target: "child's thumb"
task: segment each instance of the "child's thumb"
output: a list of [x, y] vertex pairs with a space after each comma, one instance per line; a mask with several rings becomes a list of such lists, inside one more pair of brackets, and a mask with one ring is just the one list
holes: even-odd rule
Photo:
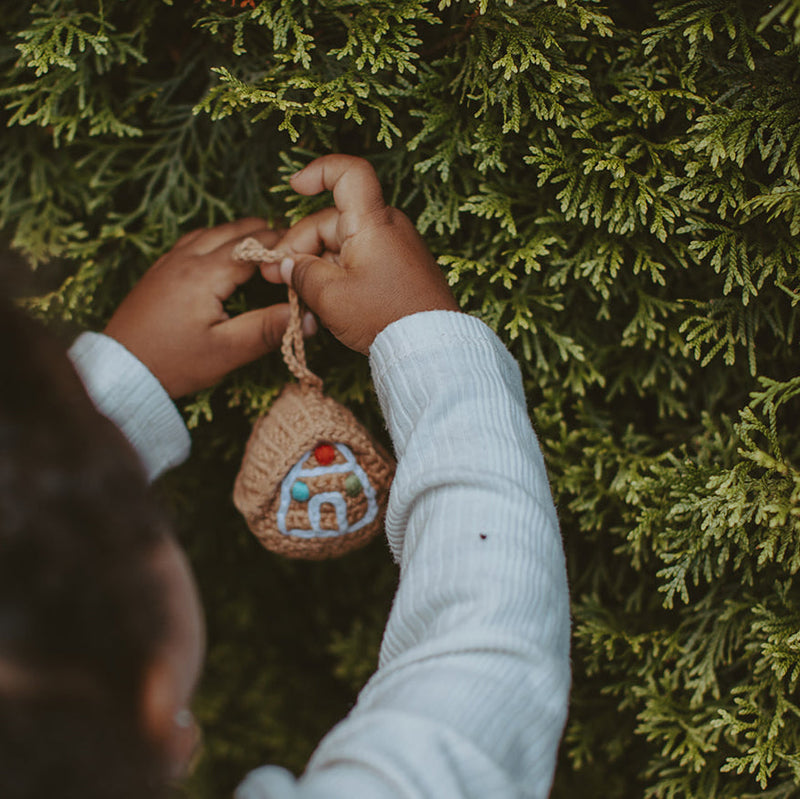
[[297, 254], [283, 259], [280, 265], [280, 272], [282, 280], [294, 289], [309, 309], [324, 319], [325, 294], [337, 280], [341, 279], [341, 269], [326, 259], [307, 254]]

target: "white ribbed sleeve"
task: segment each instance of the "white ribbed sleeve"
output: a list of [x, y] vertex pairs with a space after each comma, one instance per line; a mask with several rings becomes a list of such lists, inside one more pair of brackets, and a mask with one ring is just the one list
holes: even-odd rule
[[150, 480], [156, 479], [162, 472], [183, 462], [189, 455], [191, 442], [188, 431], [178, 410], [156, 377], [138, 359], [116, 340], [102, 334], [87, 332], [78, 337], [68, 352], [70, 358], [95, 406], [118, 426], [140, 456]]
[[323, 739], [299, 781], [277, 766], [252, 772], [237, 791], [237, 799], [529, 799], [548, 796], [566, 714], [570, 679], [568, 594], [562, 544], [541, 454], [528, 418], [518, 366], [496, 337], [480, 320], [457, 313], [438, 311], [414, 315], [393, 323], [375, 339], [370, 355], [373, 378], [399, 461], [386, 520], [388, 543], [401, 568], [400, 582], [383, 640], [378, 670], [361, 693], [353, 711]]

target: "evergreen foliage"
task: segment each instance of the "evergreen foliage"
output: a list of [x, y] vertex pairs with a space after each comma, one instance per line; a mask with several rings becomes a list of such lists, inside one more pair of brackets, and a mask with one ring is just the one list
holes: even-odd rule
[[[496, 329], [521, 363], [532, 414], [546, 454], [566, 541], [574, 612], [574, 691], [554, 797], [800, 797], [800, 467], [798, 341], [800, 291], [800, 1], [660, 0], [650, 5], [614, 0], [246, 0], [44, 0], [31, 4], [2, 0], [0, 62], [5, 131], [0, 143], [0, 223], [10, 243], [53, 288], [26, 301], [39, 316], [97, 329], [146, 267], [184, 231], [246, 214], [293, 220], [326, 200], [291, 197], [283, 179], [315, 155], [332, 150], [369, 156], [391, 201], [407, 211], [425, 234], [464, 307]], [[383, 543], [332, 564], [290, 564], [261, 551], [229, 503], [233, 477], [252, 419], [271, 402], [288, 375], [272, 356], [184, 403], [195, 437], [193, 460], [162, 483], [197, 569], [209, 617], [212, 650], [197, 713], [207, 727], [206, 752], [189, 793], [202, 799], [227, 794], [246, 769], [271, 760], [300, 770], [317, 740], [347, 709], [372, 668], [397, 577]], [[310, 352], [330, 391], [381, 430], [366, 364], [322, 333]], [[279, 298], [279, 288], [253, 285], [233, 299], [233, 311]]]

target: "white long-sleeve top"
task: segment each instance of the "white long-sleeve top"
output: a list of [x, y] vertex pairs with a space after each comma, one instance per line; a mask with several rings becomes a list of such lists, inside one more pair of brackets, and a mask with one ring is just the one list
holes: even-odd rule
[[[400, 570], [399, 585], [382, 642], [379, 666], [348, 716], [324, 737], [299, 780], [280, 766], [266, 766], [249, 774], [236, 792], [237, 799], [527, 799], [548, 796], [566, 715], [570, 680], [568, 594], [563, 550], [542, 456], [529, 420], [518, 366], [491, 330], [474, 317], [436, 310], [395, 321], [376, 338], [369, 353], [372, 375], [399, 462], [386, 517], [387, 540]], [[189, 434], [176, 423], [176, 410], [153, 376], [120, 345], [96, 334], [83, 334], [70, 353], [99, 408], [117, 422], [137, 448], [152, 477], [187, 456]]]

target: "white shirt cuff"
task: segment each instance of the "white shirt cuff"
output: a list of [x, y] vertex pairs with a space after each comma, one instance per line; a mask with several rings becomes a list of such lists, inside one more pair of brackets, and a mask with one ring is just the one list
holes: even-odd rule
[[151, 481], [168, 469], [184, 462], [190, 453], [191, 439], [180, 413], [161, 384], [145, 365], [116, 340], [102, 334], [87, 332], [79, 336], [67, 353], [97, 409], [117, 425], [137, 452]]

